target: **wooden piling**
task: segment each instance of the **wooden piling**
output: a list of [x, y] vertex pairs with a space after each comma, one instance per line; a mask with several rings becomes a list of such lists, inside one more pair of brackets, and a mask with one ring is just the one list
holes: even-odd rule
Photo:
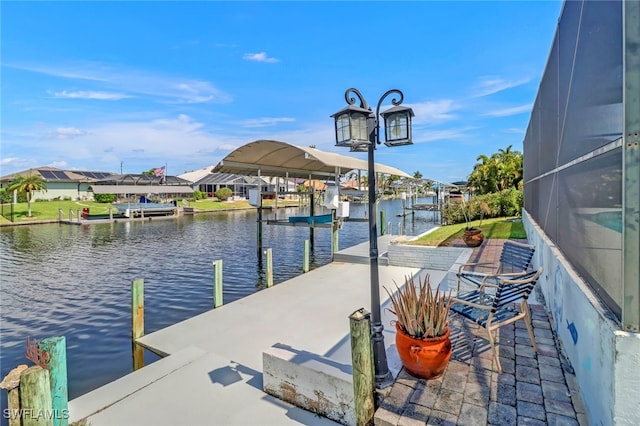
[[213, 295], [214, 309], [222, 305], [223, 305], [223, 292], [222, 269], [223, 261], [220, 259], [212, 262], [213, 266], [214, 274], [214, 284]]
[[133, 371], [138, 370], [144, 366], [144, 348], [135, 342], [136, 340], [144, 335], [144, 279], [136, 279], [132, 281], [131, 291], [132, 297], [132, 342], [133, 364]]
[[10, 371], [0, 384], [0, 388], [7, 390], [7, 411], [3, 412], [3, 414], [8, 420], [8, 426], [21, 426], [20, 403], [20, 375], [28, 368], [26, 364], [22, 364]]
[[380, 213], [380, 235], [382, 236], [386, 234], [386, 215], [385, 211], [381, 210]]
[[72, 221], [73, 219], [73, 210], [71, 207], [69, 210], [69, 221]]
[[64, 213], [62, 209], [60, 207], [58, 210], [59, 217], [59, 221], [62, 221], [63, 219], [63, 213]]
[[309, 271], [309, 260], [310, 244], [309, 240], [304, 240], [303, 261], [303, 272], [306, 272], [305, 273]]
[[[309, 209], [310, 207], [310, 216], [315, 216], [315, 185], [313, 181], [309, 175], [309, 182], [311, 186], [310, 204]], [[313, 224], [309, 228], [309, 237], [311, 250], [315, 249], [314, 248], [314, 241], [315, 237], [314, 228]]]
[[349, 315], [350, 325], [351, 347], [353, 371], [354, 398], [356, 418], [356, 425], [360, 426], [372, 424], [375, 410], [375, 377], [373, 351], [371, 337], [371, 328], [370, 313], [362, 308]]
[[76, 219], [79, 223], [81, 220], [81, 209], [78, 208], [76, 214]]
[[19, 415], [20, 403], [20, 397], [19, 386], [8, 391], [7, 398], [9, 412], [8, 421], [9, 426], [21, 426], [22, 424], [21, 416]]
[[53, 426], [68, 426], [68, 394], [67, 371], [66, 348], [66, 340], [64, 336], [46, 338], [38, 342], [39, 349], [48, 353], [49, 357], [48, 366], [49, 364], [50, 385], [53, 413]]
[[265, 251], [267, 265], [266, 274], [266, 287], [269, 288], [273, 286], [273, 274], [272, 253], [272, 248], [267, 248]]
[[109, 220], [113, 220], [113, 212], [111, 207], [109, 207]]
[[331, 245], [332, 260], [333, 262], [333, 256], [339, 249], [339, 226], [338, 221], [336, 215], [336, 210], [332, 210], [332, 247]]
[[33, 366], [26, 369], [20, 376], [20, 407], [22, 415], [22, 426], [40, 426], [44, 425], [53, 426], [52, 417], [52, 402], [51, 397], [49, 371], [39, 366]]
[[262, 199], [260, 193], [260, 204], [257, 210], [258, 217], [257, 218], [257, 249], [258, 257], [261, 258], [262, 249], [263, 233], [263, 218]]

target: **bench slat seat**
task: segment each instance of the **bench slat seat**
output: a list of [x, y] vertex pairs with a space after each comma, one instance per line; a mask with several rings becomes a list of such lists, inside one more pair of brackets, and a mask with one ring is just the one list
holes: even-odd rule
[[489, 343], [494, 354], [493, 360], [497, 365], [499, 373], [502, 370], [495, 344], [496, 336], [492, 333], [502, 326], [524, 319], [534, 349], [537, 353], [537, 346], [532, 328], [530, 310], [528, 304], [528, 298], [542, 272], [542, 266], [536, 270], [523, 273], [516, 277], [498, 277], [496, 285], [482, 285], [476, 290], [460, 293], [455, 297], [451, 298], [450, 312], [454, 315], [459, 315], [477, 324], [486, 330]]
[[457, 290], [460, 294], [461, 285], [465, 285], [474, 288], [487, 284], [496, 286], [500, 277], [516, 277], [530, 269], [533, 256], [535, 252], [535, 246], [514, 241], [506, 241], [503, 246], [499, 262], [491, 272], [486, 273], [480, 272], [476, 272], [473, 268], [487, 264], [477, 263], [467, 263], [460, 266], [456, 275], [457, 279]]

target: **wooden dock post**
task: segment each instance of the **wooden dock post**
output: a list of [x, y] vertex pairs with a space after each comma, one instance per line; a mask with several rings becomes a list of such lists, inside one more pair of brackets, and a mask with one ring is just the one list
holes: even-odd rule
[[7, 390], [7, 411], [3, 412], [3, 414], [8, 420], [8, 426], [21, 426], [20, 403], [20, 377], [23, 371], [24, 371], [28, 368], [26, 364], [22, 364], [9, 372], [7, 376], [0, 383], [0, 388]]
[[381, 210], [380, 213], [380, 235], [382, 236], [386, 234], [386, 215], [385, 211]]
[[303, 262], [303, 272], [306, 272], [305, 273], [309, 271], [309, 260], [310, 244], [309, 240], [304, 240]]
[[[311, 187], [310, 204], [309, 208], [310, 216], [315, 216], [315, 184], [311, 178], [311, 174], [309, 177], [309, 183]], [[313, 223], [309, 228], [309, 237], [311, 250], [315, 249], [314, 248], [315, 230]]]
[[372, 424], [375, 410], [375, 376], [372, 344], [371, 337], [371, 328], [370, 313], [362, 308], [350, 315], [350, 328], [353, 374], [354, 396], [356, 419], [356, 425], [361, 426]]
[[73, 219], [73, 210], [71, 207], [69, 210], [69, 221], [71, 222]]
[[109, 207], [109, 220], [112, 221], [113, 219], [113, 212], [111, 207]]
[[50, 385], [49, 371], [39, 366], [33, 366], [26, 369], [20, 376], [20, 407], [22, 415], [22, 426], [43, 426], [41, 425], [53, 426], [51, 415], [45, 415], [52, 413], [52, 405]]
[[214, 309], [222, 305], [223, 305], [223, 292], [222, 269], [223, 261], [220, 259], [212, 262], [213, 266], [214, 274], [214, 280], [213, 299]]
[[[258, 216], [257, 219], [257, 248], [258, 258], [261, 258], [263, 238], [263, 217], [262, 198], [260, 198], [260, 205], [258, 206], [257, 211]], [[263, 195], [259, 194], [260, 197]]]
[[59, 221], [62, 221], [63, 219], [63, 211], [60, 207], [58, 210], [59, 216]]
[[38, 348], [43, 351], [49, 353], [49, 360], [48, 360], [50, 380], [50, 385], [53, 413], [53, 426], [68, 426], [68, 393], [67, 370], [66, 347], [66, 338], [61, 336], [46, 338], [38, 342]]
[[78, 208], [77, 211], [76, 218], [77, 222], [80, 222], [81, 220], [81, 209]]
[[132, 342], [133, 364], [133, 371], [138, 370], [144, 366], [144, 348], [137, 343], [136, 340], [144, 335], [144, 279], [136, 279], [132, 281], [131, 289], [132, 299]]
[[336, 215], [336, 210], [332, 210], [332, 246], [331, 244], [332, 262], [334, 253], [338, 252], [339, 248], [339, 226], [338, 221]]
[[266, 256], [266, 287], [269, 288], [273, 286], [273, 271], [272, 252], [272, 248], [267, 248], [264, 252]]

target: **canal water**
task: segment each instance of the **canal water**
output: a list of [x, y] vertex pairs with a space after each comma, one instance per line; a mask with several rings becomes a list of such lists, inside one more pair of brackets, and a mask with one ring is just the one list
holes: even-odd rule
[[[52, 336], [66, 336], [69, 389], [71, 399], [132, 372], [131, 343], [131, 281], [141, 277], [145, 283], [145, 332], [150, 333], [211, 309], [213, 302], [213, 260], [223, 259], [224, 302], [229, 303], [263, 289], [266, 283], [265, 262], [258, 257], [256, 210], [240, 210], [141, 222], [126, 222], [75, 226], [58, 224], [9, 227], [0, 228], [0, 380], [13, 368], [22, 363], [32, 364], [24, 358], [27, 336], [39, 339]], [[304, 240], [309, 238], [309, 227], [274, 226], [265, 224], [263, 228], [263, 248], [272, 247], [274, 283], [283, 282], [302, 273]], [[386, 212], [387, 229], [394, 234], [418, 235], [436, 226], [434, 213], [421, 211], [406, 217], [397, 216], [403, 211], [401, 199], [380, 202], [380, 209]], [[311, 263], [313, 269], [331, 262], [331, 229], [316, 228]], [[339, 249], [368, 241], [368, 222], [345, 222], [339, 233]], [[298, 207], [277, 210], [278, 218], [309, 213]], [[365, 217], [366, 205], [351, 204], [351, 217]], [[158, 357], [146, 351], [145, 363], [156, 361]], [[5, 407], [7, 394], [3, 392], [1, 405]], [[272, 212], [264, 215], [264, 219], [273, 218]]]

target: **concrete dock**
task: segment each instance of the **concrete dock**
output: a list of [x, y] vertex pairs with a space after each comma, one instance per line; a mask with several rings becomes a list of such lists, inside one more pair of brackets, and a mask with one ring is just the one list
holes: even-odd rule
[[[334, 262], [249, 296], [148, 335], [138, 341], [146, 347], [167, 357], [69, 402], [70, 422], [83, 420], [92, 425], [329, 425], [335, 422], [271, 396], [264, 391], [263, 352], [284, 347], [288, 352], [323, 363], [341, 374], [351, 376], [349, 315], [361, 308], [370, 311], [370, 287], [368, 257], [368, 242], [337, 253]], [[384, 288], [403, 283], [406, 276], [423, 277], [429, 273], [431, 283], [445, 289], [454, 268], [390, 266], [392, 236], [380, 237], [380, 290], [386, 350], [390, 369], [396, 379], [395, 384], [379, 394], [385, 397], [375, 415], [376, 425], [425, 424], [586, 424], [578, 392], [570, 371], [555, 345], [543, 306], [534, 307], [534, 322], [544, 353], [535, 354], [528, 345], [519, 326], [500, 335], [504, 347], [503, 374], [493, 373], [488, 357], [486, 340], [473, 338], [477, 331], [466, 329], [463, 324], [453, 323], [454, 356], [442, 378], [430, 381], [416, 379], [404, 372], [395, 349], [395, 333], [390, 324], [394, 317], [386, 311], [388, 296]], [[501, 241], [486, 242], [474, 250], [460, 247], [453, 250], [457, 263], [469, 261], [494, 261], [501, 247]], [[439, 257], [444, 250], [430, 247], [428, 256]], [[407, 263], [420, 263], [424, 257], [419, 257]]]
[[[143, 337], [138, 342], [149, 349], [167, 357], [69, 402], [70, 422], [84, 419], [93, 426], [106, 425], [235, 425], [336, 424], [332, 421], [272, 397], [262, 390], [263, 352], [276, 345], [287, 347], [295, 351], [316, 354], [332, 361], [345, 372], [351, 374], [351, 353], [348, 316], [362, 307], [370, 311], [369, 263], [357, 257], [368, 256], [368, 243], [338, 253], [356, 261], [352, 264], [338, 260], [287, 281]], [[379, 239], [381, 258], [379, 271], [385, 341], [391, 369], [395, 376], [402, 368], [394, 348], [394, 329], [389, 325], [393, 318], [384, 308], [389, 298], [383, 286], [390, 287], [395, 282], [402, 285], [406, 276], [421, 276], [430, 272], [431, 283], [437, 284], [445, 277], [447, 271], [427, 271], [419, 268], [386, 266], [385, 249], [392, 237], [386, 236]]]

